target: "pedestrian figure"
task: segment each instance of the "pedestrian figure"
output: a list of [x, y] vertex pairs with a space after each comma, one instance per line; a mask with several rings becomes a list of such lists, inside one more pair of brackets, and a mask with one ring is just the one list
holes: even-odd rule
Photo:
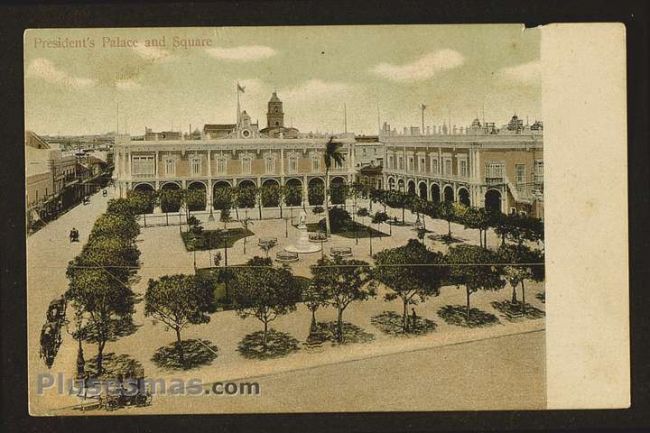
[[417, 316], [415, 311], [413, 307], [412, 309], [412, 315], [411, 313], [412, 321], [412, 329], [415, 329], [416, 325]]

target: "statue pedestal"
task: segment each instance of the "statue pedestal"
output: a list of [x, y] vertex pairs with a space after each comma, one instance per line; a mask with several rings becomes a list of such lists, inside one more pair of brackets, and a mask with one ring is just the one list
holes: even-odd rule
[[298, 231], [295, 243], [286, 247], [285, 250], [290, 252], [294, 252], [299, 254], [303, 254], [319, 252], [321, 248], [319, 244], [310, 243], [307, 227], [304, 223], [302, 223], [296, 227], [297, 231]]

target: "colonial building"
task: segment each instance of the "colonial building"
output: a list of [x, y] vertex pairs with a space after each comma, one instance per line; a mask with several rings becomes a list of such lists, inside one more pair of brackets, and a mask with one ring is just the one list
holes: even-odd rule
[[[261, 130], [245, 111], [239, 112], [237, 124], [206, 124], [200, 138], [188, 135], [175, 140], [145, 135], [145, 139], [137, 141], [128, 136], [120, 136], [116, 139], [114, 180], [122, 198], [131, 190], [154, 191], [165, 189], [198, 189], [206, 192], [207, 210], [212, 206], [214, 193], [218, 187], [240, 186], [287, 185], [297, 187], [301, 192], [301, 201], [308, 205], [308, 186], [324, 186], [325, 176], [325, 166], [323, 154], [328, 138], [300, 134], [297, 129], [284, 127], [284, 114], [282, 102], [274, 92], [268, 104], [267, 127]], [[344, 134], [337, 137], [345, 157], [344, 164], [331, 168], [329, 176], [332, 184], [353, 182], [355, 173], [354, 136]]]
[[444, 201], [459, 202], [467, 205], [497, 209], [504, 213], [519, 212], [543, 218], [543, 123], [537, 122], [530, 126], [526, 125], [515, 115], [508, 124], [498, 130], [493, 123], [482, 125], [478, 118], [467, 128], [451, 128], [445, 125], [425, 135], [405, 129], [404, 134], [398, 134], [385, 124], [379, 139], [385, 146], [385, 154], [383, 172], [384, 188], [403, 190], [433, 201]]

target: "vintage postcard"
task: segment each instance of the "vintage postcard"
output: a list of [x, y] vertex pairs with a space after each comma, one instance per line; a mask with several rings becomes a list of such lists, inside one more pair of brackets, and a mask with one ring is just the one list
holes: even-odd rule
[[[586, 111], [562, 118], [562, 110], [588, 93], [575, 94], [603, 76], [610, 101], [602, 118], [625, 120], [624, 32], [619, 25], [524, 27], [516, 24], [466, 25], [173, 28], [29, 29], [24, 34], [28, 333], [30, 414], [37, 416], [291, 412], [522, 410], [557, 408], [624, 407], [629, 404], [626, 274], [606, 273], [612, 279], [577, 278], [582, 272], [597, 278], [606, 257], [571, 252], [577, 235], [615, 215], [577, 181], [602, 161], [619, 168], [626, 139], [620, 129], [605, 145], [576, 162], [572, 121], [583, 122]], [[592, 283], [606, 285], [611, 298], [582, 298]], [[599, 53], [606, 52], [612, 69], [598, 67], [580, 74]], [[603, 356], [597, 343], [603, 339], [617, 347]], [[599, 49], [582, 56], [573, 47], [593, 44]], [[625, 185], [625, 176], [610, 178], [611, 187]], [[599, 330], [583, 326], [588, 321], [604, 326]]]

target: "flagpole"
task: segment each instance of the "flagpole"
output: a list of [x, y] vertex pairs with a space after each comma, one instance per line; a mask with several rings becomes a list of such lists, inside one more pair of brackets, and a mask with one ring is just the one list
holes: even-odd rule
[[236, 118], [237, 124], [237, 129], [241, 128], [240, 127], [240, 102], [239, 89], [240, 87], [238, 81], [236, 85], [237, 106], [237, 114]]

